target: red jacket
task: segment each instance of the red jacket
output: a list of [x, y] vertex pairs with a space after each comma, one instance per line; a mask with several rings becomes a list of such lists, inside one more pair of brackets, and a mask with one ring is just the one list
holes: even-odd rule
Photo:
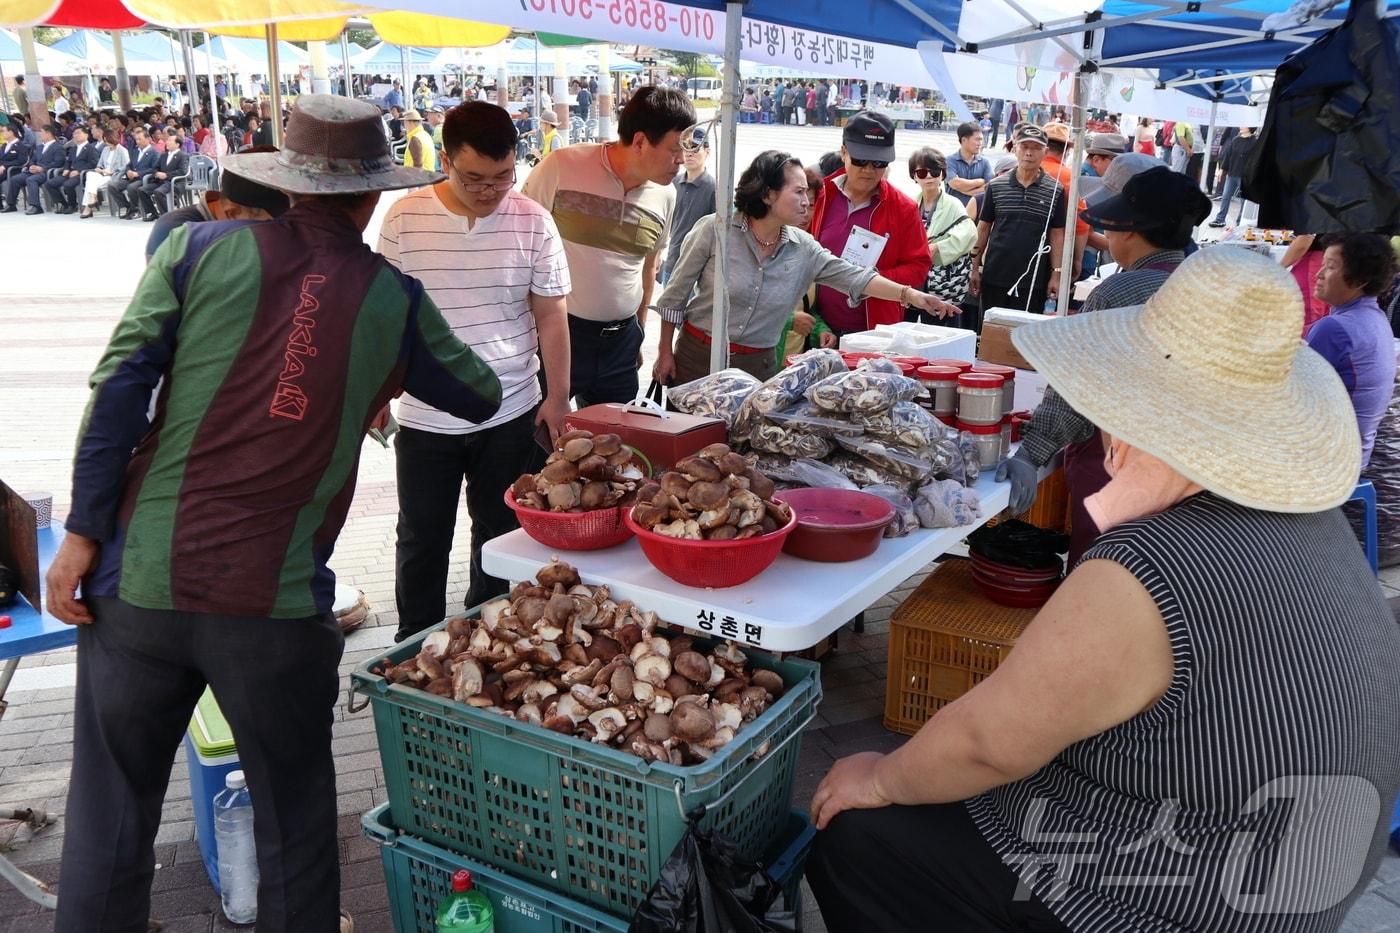
[[[890, 236], [875, 268], [879, 274], [897, 283], [919, 289], [924, 287], [932, 263], [923, 223], [916, 202], [893, 186], [888, 180], [881, 179], [879, 191], [879, 199], [871, 218], [871, 232]], [[898, 302], [867, 297], [865, 301], [867, 328], [873, 329], [876, 324], [896, 323], [904, 320], [904, 310]], [[814, 207], [809, 232], [819, 237], [826, 206], [833, 198], [844, 199], [845, 195], [836, 187], [834, 180], [846, 172], [843, 168], [825, 179], [823, 189]]]

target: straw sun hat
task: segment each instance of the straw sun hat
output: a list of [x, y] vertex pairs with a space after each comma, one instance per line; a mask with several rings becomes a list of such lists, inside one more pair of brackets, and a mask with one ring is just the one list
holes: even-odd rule
[[1337, 506], [1350, 497], [1360, 472], [1360, 436], [1350, 397], [1329, 362], [1299, 341], [1303, 318], [1302, 297], [1292, 277], [1268, 257], [1241, 248], [1214, 246], [1188, 257], [1146, 304], [1026, 324], [1013, 331], [1013, 343], [1068, 403], [1104, 431], [1161, 460], [1187, 478], [1219, 496], [1248, 507], [1277, 512], [1315, 512]]

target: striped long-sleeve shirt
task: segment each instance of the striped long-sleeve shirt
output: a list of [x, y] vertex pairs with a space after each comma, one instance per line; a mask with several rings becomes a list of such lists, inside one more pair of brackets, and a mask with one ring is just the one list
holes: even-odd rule
[[[462, 418], [482, 422], [500, 406], [500, 384], [493, 372], [456, 338], [417, 280], [401, 274], [366, 246], [350, 216], [312, 201], [267, 224], [205, 222], [176, 230], [152, 259], [90, 382], [93, 390], [78, 438], [68, 531], [102, 542], [99, 566], [84, 583], [84, 595], [117, 596], [138, 607], [224, 614], [294, 618], [328, 611], [334, 599], [334, 575], [326, 568], [353, 495], [362, 437], [374, 415], [402, 388]], [[151, 391], [164, 378], [153, 420], [146, 418]]]

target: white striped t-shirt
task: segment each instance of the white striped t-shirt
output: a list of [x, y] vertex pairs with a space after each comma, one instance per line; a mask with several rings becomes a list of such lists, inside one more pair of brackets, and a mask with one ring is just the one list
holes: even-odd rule
[[548, 297], [566, 296], [571, 288], [568, 268], [555, 222], [541, 206], [512, 189], [494, 212], [469, 228], [466, 218], [447, 211], [430, 185], [407, 194], [391, 207], [381, 226], [378, 249], [396, 268], [420, 280], [456, 335], [493, 369], [502, 384], [502, 402], [497, 416], [480, 425], [458, 419], [405, 393], [398, 406], [397, 419], [403, 426], [444, 434], [467, 434], [509, 421], [534, 407], [541, 399], [537, 333], [529, 302], [530, 293]]

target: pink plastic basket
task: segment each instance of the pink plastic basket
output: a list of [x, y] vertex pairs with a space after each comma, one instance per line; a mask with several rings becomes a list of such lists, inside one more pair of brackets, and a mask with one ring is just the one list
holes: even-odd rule
[[622, 521], [623, 512], [631, 508], [618, 507], [582, 512], [554, 512], [531, 509], [516, 502], [512, 490], [507, 489], [504, 498], [506, 503], [515, 513], [522, 529], [533, 539], [548, 547], [562, 550], [579, 551], [603, 549], [624, 543], [633, 533]]
[[684, 585], [700, 588], [725, 588], [739, 585], [755, 577], [770, 566], [777, 557], [789, 535], [796, 526], [796, 510], [784, 526], [771, 533], [741, 540], [715, 541], [678, 539], [658, 534], [643, 528], [632, 519], [629, 508], [622, 514], [626, 527], [638, 538], [642, 551], [653, 566], [671, 579]]

